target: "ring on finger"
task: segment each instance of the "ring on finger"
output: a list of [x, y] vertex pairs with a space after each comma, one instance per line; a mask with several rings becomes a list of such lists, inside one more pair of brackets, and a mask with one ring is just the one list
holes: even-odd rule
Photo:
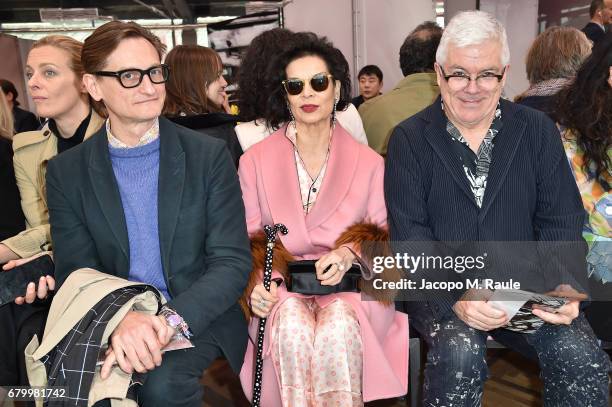
[[343, 264], [339, 262], [340, 263], [336, 263], [337, 267], [338, 270], [340, 271], [344, 271], [344, 266]]

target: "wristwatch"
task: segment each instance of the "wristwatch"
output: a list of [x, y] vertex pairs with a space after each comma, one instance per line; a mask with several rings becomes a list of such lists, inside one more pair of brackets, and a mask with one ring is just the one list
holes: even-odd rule
[[193, 335], [189, 329], [188, 325], [180, 315], [173, 309], [169, 307], [164, 305], [161, 309], [158, 314], [159, 315], [164, 317], [168, 325], [173, 328], [184, 336], [189, 339]]

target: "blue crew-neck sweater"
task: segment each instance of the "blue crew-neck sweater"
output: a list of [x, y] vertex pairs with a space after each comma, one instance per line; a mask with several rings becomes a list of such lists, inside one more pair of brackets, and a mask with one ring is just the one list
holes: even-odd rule
[[158, 138], [148, 144], [131, 148], [114, 148], [109, 146], [110, 157], [114, 174], [118, 184], [127, 227], [129, 242], [129, 280], [146, 283], [154, 286], [160, 290], [166, 298], [170, 299], [162, 268], [158, 223], [158, 186], [160, 147], [160, 140]]

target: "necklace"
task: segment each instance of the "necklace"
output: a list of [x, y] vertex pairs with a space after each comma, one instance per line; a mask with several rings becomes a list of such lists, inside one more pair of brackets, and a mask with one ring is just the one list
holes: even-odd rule
[[[311, 202], [311, 198], [312, 194], [317, 193], [317, 189], [315, 186], [321, 177], [323, 173], [329, 158], [330, 153], [331, 139], [331, 130], [330, 133], [330, 137], [328, 140], [328, 144], [326, 152], [325, 158], [317, 173], [317, 175], [313, 178], [310, 174], [297, 146], [297, 130], [294, 126], [295, 131], [296, 141], [294, 145], [294, 149], [295, 153], [299, 159], [303, 169], [306, 174], [310, 180], [310, 184], [308, 189], [308, 193], [306, 198], [306, 202], [305, 204], [302, 197], [302, 204], [304, 212], [308, 214], [315, 202]], [[298, 180], [300, 177], [300, 172], [296, 163], [296, 170], [298, 174]], [[300, 187], [300, 195], [302, 193]]]

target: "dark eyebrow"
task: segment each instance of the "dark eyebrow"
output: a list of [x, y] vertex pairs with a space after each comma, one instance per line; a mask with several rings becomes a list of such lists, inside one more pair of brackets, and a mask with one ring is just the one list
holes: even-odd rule
[[152, 68], [157, 67], [161, 67], [161, 63], [157, 63], [152, 65], [147, 68], [142, 69], [134, 67], [128, 67], [115, 70], [117, 71], [136, 70], [139, 71], [145, 71]]

